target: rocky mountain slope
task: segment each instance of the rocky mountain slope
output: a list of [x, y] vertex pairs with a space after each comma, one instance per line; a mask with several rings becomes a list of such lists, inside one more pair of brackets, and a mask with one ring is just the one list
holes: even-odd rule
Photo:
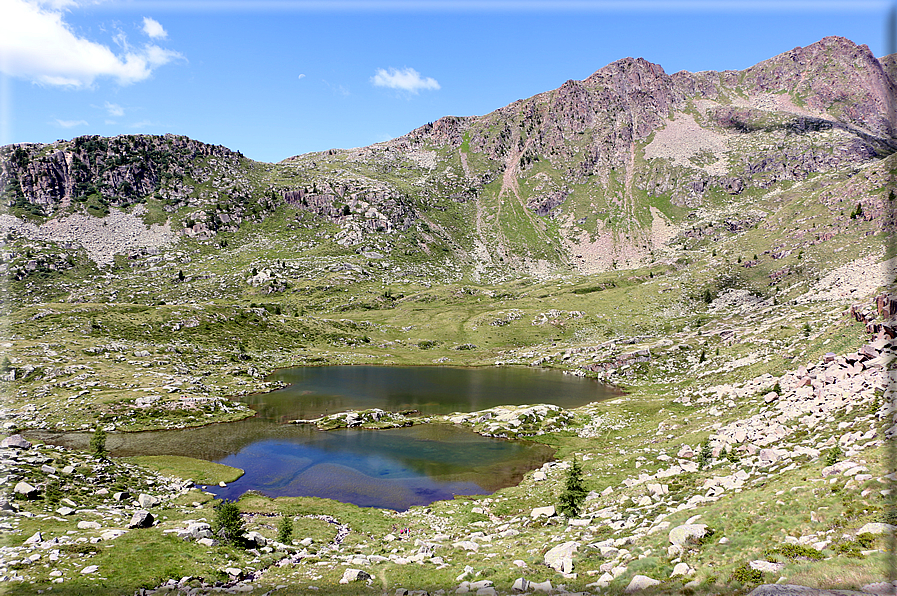
[[[278, 209], [308, 213], [339, 226], [339, 243], [346, 246], [376, 245], [401, 262], [405, 252], [436, 253], [476, 279], [488, 280], [529, 273], [595, 272], [646, 265], [669, 258], [671, 242], [712, 210], [737, 205], [745, 217], [729, 227], [756, 226], [788, 207], [790, 187], [833, 173], [839, 186], [864, 167], [878, 163], [894, 152], [894, 80], [867, 48], [833, 36], [805, 48], [797, 48], [742, 71], [667, 74], [660, 65], [629, 57], [610, 64], [582, 81], [568, 81], [559, 88], [510, 105], [483, 116], [442, 118], [395, 140], [364, 148], [296, 156], [276, 165], [254, 163], [229, 150], [174, 136], [83, 137], [50, 145], [27, 144], [3, 148], [0, 178], [11, 214], [44, 222], [66, 222], [77, 212], [104, 218], [111, 208], [133, 210], [135, 202], [146, 205], [158, 224], [168, 220], [183, 236], [207, 239], [265, 218]], [[865, 213], [880, 212], [882, 205], [861, 189], [845, 188], [839, 199], [866, 205]], [[39, 235], [7, 217], [3, 223], [34, 238]], [[101, 262], [111, 262], [118, 245], [109, 245]]]

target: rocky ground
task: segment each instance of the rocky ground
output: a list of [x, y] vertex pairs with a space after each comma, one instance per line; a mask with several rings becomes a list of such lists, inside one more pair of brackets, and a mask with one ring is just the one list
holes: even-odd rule
[[[531, 473], [520, 486], [487, 497], [441, 502], [400, 513], [347, 507], [324, 515], [302, 500], [253, 498], [243, 503], [243, 517], [251, 533], [248, 551], [219, 545], [209, 526], [213, 514], [208, 497], [187, 480], [165, 478], [126, 463], [8, 437], [1, 447], [8, 498], [2, 502], [4, 545], [0, 573], [11, 594], [64, 590], [121, 593], [117, 554], [153, 544], [175, 553], [200, 553], [195, 564], [170, 566], [179, 571], [141, 593], [468, 593], [472, 594], [664, 592], [790, 594], [824, 576], [823, 588], [850, 588], [864, 594], [889, 594], [885, 566], [891, 555], [895, 522], [891, 501], [895, 476], [888, 463], [897, 422], [890, 400], [888, 367], [897, 355], [897, 343], [882, 330], [880, 312], [860, 307], [844, 314], [879, 332], [857, 351], [827, 354], [777, 375], [765, 374], [658, 400], [664, 407], [652, 414], [638, 408], [640, 398], [625, 397], [568, 412], [553, 406], [507, 407], [425, 421], [467, 425], [487, 435], [525, 437], [561, 431], [569, 443], [561, 458]], [[583, 463], [591, 490], [578, 517], [558, 516], [556, 498], [574, 456]], [[323, 540], [319, 528], [284, 545], [273, 539], [272, 513], [333, 527]], [[348, 414], [345, 425], [395, 422], [375, 413]], [[879, 298], [878, 311], [891, 303]]]

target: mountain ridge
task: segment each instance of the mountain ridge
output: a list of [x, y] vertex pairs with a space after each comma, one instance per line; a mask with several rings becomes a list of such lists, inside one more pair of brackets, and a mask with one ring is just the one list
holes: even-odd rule
[[446, 116], [390, 141], [360, 148], [332, 150], [290, 157], [275, 165], [252, 162], [236, 152], [177, 136], [80, 137], [64, 143], [15, 145], [3, 148], [0, 178], [11, 213], [42, 219], [82, 209], [95, 217], [148, 200], [181, 224], [183, 236], [204, 239], [239, 228], [245, 220], [260, 222], [283, 204], [341, 226], [346, 247], [371, 242], [370, 234], [386, 234], [380, 243], [389, 248], [396, 244], [388, 235], [405, 235], [408, 244], [427, 253], [438, 244], [475, 278], [574, 270], [588, 272], [643, 266], [669, 252], [669, 240], [681, 233], [686, 210], [723, 205], [732, 197], [756, 195], [827, 172], [853, 169], [882, 160], [895, 151], [893, 79], [867, 48], [840, 37], [828, 37], [806, 47], [789, 50], [743, 70], [665, 73], [663, 67], [641, 58], [623, 58], [601, 68], [581, 81], [569, 80], [556, 89], [516, 101], [481, 116]]

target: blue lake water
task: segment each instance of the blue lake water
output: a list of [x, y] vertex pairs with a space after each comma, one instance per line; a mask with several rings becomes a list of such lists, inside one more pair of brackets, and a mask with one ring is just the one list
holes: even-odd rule
[[[324, 432], [308, 424], [283, 424], [289, 420], [314, 418], [323, 414], [355, 409], [418, 410], [424, 415], [474, 411], [499, 405], [549, 403], [570, 408], [620, 395], [597, 382], [551, 371], [520, 368], [363, 367], [336, 366], [282, 370], [271, 376], [293, 384], [282, 390], [245, 398], [259, 415], [252, 419], [191, 429], [108, 435], [107, 446], [113, 456], [148, 455], [182, 455], [218, 462], [245, 470], [245, 476], [225, 487], [206, 487], [220, 498], [237, 498], [251, 489], [269, 496], [315, 496], [359, 505], [402, 510], [459, 495], [485, 494], [519, 483], [523, 475], [553, 458], [553, 450], [545, 445], [483, 437], [465, 428], [440, 423], [385, 430], [348, 429]], [[33, 433], [39, 440], [86, 449], [91, 435], [85, 433]]]

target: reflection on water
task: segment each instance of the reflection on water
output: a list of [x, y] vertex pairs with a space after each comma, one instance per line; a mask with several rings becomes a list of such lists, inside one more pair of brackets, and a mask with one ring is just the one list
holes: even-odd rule
[[443, 425], [423, 425], [409, 428], [382, 430], [343, 430], [317, 433], [311, 441], [275, 439], [259, 441], [220, 462], [247, 470], [243, 478], [225, 488], [210, 487], [219, 496], [233, 498], [252, 488], [270, 496], [317, 496], [368, 506], [402, 509], [460, 495], [490, 493], [504, 486], [516, 484], [526, 472], [551, 459], [552, 450], [536, 445], [485, 438], [465, 430]]
[[[479, 410], [503, 404], [551, 403], [570, 408], [617, 395], [596, 382], [554, 372], [528, 369], [472, 369], [425, 367], [339, 367], [280, 370], [275, 377], [295, 384], [290, 387], [270, 394], [251, 396], [247, 402], [261, 414], [252, 419], [191, 429], [108, 435], [107, 446], [113, 456], [152, 455], [180, 455], [215, 461], [246, 470], [245, 476], [225, 487], [207, 487], [220, 497], [235, 498], [252, 489], [270, 496], [317, 496], [356, 504], [401, 510], [462, 494], [487, 494], [518, 483], [524, 474], [551, 459], [553, 450], [543, 445], [486, 438], [463, 428], [439, 424], [376, 431], [352, 429], [324, 432], [310, 425], [281, 424], [285, 420], [316, 417], [327, 412], [378, 407], [391, 410], [418, 409], [424, 414]], [[28, 433], [33, 439], [88, 450], [91, 433], [58, 433]]]
[[549, 370], [515, 367], [454, 368], [446, 367], [326, 366], [293, 368], [276, 371], [268, 378], [291, 384], [286, 388], [265, 394], [249, 396], [248, 403], [262, 415], [273, 420], [308, 419], [343, 411], [377, 408], [393, 411], [416, 409], [424, 415], [433, 415], [477, 411], [501, 405], [518, 405], [548, 403], [567, 408], [573, 408], [619, 395], [617, 391], [592, 379], [585, 379]]

